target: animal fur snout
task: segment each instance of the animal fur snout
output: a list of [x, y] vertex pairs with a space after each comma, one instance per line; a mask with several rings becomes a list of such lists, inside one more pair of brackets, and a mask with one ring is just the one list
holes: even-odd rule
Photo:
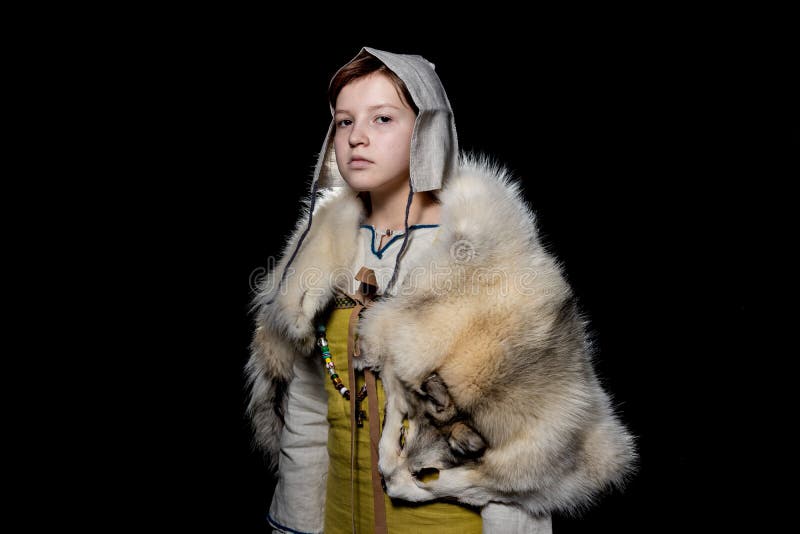
[[384, 477], [384, 488], [388, 496], [393, 499], [399, 499], [411, 502], [417, 502], [426, 501], [435, 497], [429, 490], [425, 488], [425, 484], [438, 476], [438, 469], [433, 468], [429, 468], [413, 474], [410, 469], [404, 468], [397, 469], [390, 477]]
[[[381, 439], [378, 468], [384, 480], [386, 493], [392, 498], [418, 502], [435, 498], [432, 492], [438, 483], [440, 473], [474, 461], [481, 456], [487, 447], [486, 441], [469, 423], [467, 415], [460, 412], [449, 392], [448, 386], [437, 373], [433, 373], [422, 382], [415, 393], [404, 399], [409, 403], [410, 411], [396, 410], [388, 414]], [[407, 413], [410, 421], [407, 433], [404, 426], [397, 424]]]
[[382, 478], [386, 481], [391, 480], [397, 469], [398, 460], [394, 458], [388, 458], [384, 456], [380, 456], [378, 464], [378, 471]]

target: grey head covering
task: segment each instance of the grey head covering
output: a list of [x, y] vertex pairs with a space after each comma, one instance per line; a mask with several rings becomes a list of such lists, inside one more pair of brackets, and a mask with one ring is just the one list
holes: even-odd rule
[[[435, 71], [435, 65], [420, 55], [397, 54], [364, 46], [356, 56], [338, 70], [331, 79], [329, 86], [343, 68], [365, 55], [373, 55], [404, 82], [418, 110], [412, 134], [410, 152], [410, 189], [405, 214], [405, 229], [404, 238], [396, 260], [394, 272], [384, 293], [388, 294], [396, 279], [399, 261], [406, 247], [408, 236], [408, 217], [414, 193], [441, 189], [451, 176], [457, 172], [458, 160], [458, 141], [453, 112], [442, 83]], [[312, 184], [308, 224], [282, 274], [277, 291], [311, 227], [317, 190], [324, 188], [349, 187], [340, 173], [337, 164], [334, 144], [335, 126], [336, 121], [332, 118], [316, 163]], [[331, 115], [335, 114], [334, 106], [329, 104]], [[274, 302], [274, 298], [266, 304]]]
[[[412, 190], [419, 192], [439, 189], [457, 169], [458, 141], [452, 109], [443, 86], [435, 70], [435, 65], [419, 55], [396, 54], [364, 46], [352, 60], [340, 68], [332, 78], [331, 83], [338, 73], [355, 60], [369, 54], [380, 60], [404, 82], [419, 111], [412, 135], [410, 157], [410, 182]], [[315, 168], [314, 179], [318, 188], [346, 186], [336, 163], [333, 139], [336, 121], [332, 119]], [[330, 104], [331, 115], [336, 111]]]

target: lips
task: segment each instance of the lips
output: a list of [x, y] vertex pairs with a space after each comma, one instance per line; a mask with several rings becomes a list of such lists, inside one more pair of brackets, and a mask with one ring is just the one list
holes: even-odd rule
[[364, 168], [374, 163], [370, 161], [359, 157], [355, 157], [350, 160], [349, 165], [352, 168]]

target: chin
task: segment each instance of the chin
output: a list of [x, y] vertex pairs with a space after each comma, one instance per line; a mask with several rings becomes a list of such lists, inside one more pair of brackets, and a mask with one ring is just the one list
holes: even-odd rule
[[386, 181], [379, 181], [363, 177], [344, 176], [345, 181], [353, 190], [358, 192], [367, 191], [371, 191], [380, 187], [386, 183]]
[[357, 180], [352, 180], [348, 178], [345, 178], [345, 182], [348, 184], [351, 189], [357, 192], [369, 191], [372, 188], [367, 184], [365, 184]]

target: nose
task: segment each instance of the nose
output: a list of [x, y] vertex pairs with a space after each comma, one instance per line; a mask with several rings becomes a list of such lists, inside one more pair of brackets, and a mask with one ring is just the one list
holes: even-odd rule
[[369, 145], [369, 139], [363, 127], [357, 124], [354, 124], [350, 131], [349, 140], [351, 147], [355, 147], [359, 144]]

